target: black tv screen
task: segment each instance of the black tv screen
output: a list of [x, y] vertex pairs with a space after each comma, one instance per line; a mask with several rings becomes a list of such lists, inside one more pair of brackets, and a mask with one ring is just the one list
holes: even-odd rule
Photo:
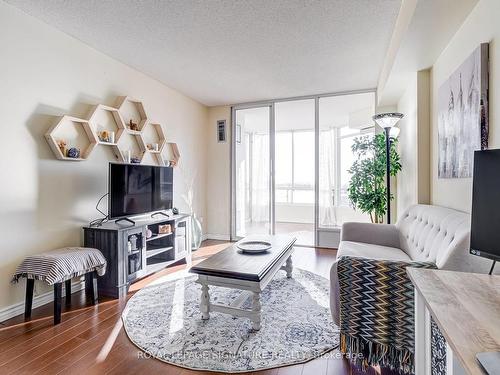
[[471, 223], [471, 237], [470, 250], [471, 254], [481, 256], [495, 260], [500, 260], [500, 149], [491, 150], [476, 151], [474, 157], [473, 191]]
[[136, 215], [169, 209], [172, 209], [173, 193], [173, 171], [171, 167], [110, 163], [109, 166], [109, 172], [108, 191], [109, 195], [108, 206], [108, 215], [110, 219]]

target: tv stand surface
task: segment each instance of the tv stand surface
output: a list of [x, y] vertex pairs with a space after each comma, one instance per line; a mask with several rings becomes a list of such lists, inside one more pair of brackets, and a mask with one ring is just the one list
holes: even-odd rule
[[[108, 222], [99, 227], [93, 227], [87, 226], [83, 227], [84, 233], [84, 246], [96, 248], [102, 252], [107, 261], [107, 273], [102, 277], [98, 278], [98, 284], [100, 294], [116, 298], [126, 297], [130, 284], [142, 278], [167, 267], [180, 262], [191, 262], [191, 216], [184, 214], [180, 214], [160, 218], [147, 215], [140, 217], [134, 217], [134, 225], [122, 225], [114, 221]], [[171, 233], [159, 233], [159, 225], [167, 224], [171, 225]], [[152, 236], [147, 239], [148, 229], [152, 232]]]
[[131, 224], [133, 226], [135, 225], [135, 221], [132, 220], [126, 217], [122, 218], [120, 218], [114, 221], [117, 224], [121, 222], [127, 222]]
[[158, 212], [153, 213], [149, 216], [151, 216], [151, 218], [155, 218], [155, 216], [161, 215], [166, 217], [168, 218], [171, 216], [166, 213], [161, 211]]

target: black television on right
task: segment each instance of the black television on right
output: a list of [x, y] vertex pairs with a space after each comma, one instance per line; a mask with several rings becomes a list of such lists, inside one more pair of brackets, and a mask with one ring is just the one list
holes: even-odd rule
[[472, 212], [471, 217], [471, 230], [470, 253], [479, 256], [491, 259], [495, 261], [500, 261], [500, 149], [475, 151], [474, 157], [473, 180]]

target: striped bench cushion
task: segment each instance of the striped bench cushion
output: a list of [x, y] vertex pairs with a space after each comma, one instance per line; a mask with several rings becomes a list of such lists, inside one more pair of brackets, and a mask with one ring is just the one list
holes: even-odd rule
[[100, 251], [94, 248], [74, 247], [67, 247], [39, 254], [29, 256], [18, 266], [14, 275], [12, 281], [16, 282], [22, 277], [43, 281], [50, 285], [62, 282], [71, 278], [83, 275], [89, 272], [96, 271], [99, 276], [104, 275], [106, 270], [106, 260]]

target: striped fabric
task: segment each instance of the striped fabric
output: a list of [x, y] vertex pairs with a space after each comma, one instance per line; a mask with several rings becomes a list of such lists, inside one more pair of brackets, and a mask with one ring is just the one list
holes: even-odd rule
[[364, 368], [373, 365], [382, 365], [409, 374], [414, 374], [414, 290], [406, 272], [406, 267], [435, 268], [435, 264], [424, 262], [378, 260], [345, 256], [339, 258], [338, 263], [340, 306], [341, 351]]
[[50, 285], [62, 282], [71, 278], [83, 275], [89, 272], [96, 271], [99, 276], [104, 275], [106, 270], [106, 260], [100, 251], [92, 248], [74, 247], [67, 247], [39, 254], [28, 256], [17, 268], [12, 280], [12, 282], [16, 282], [23, 277], [43, 281]]

